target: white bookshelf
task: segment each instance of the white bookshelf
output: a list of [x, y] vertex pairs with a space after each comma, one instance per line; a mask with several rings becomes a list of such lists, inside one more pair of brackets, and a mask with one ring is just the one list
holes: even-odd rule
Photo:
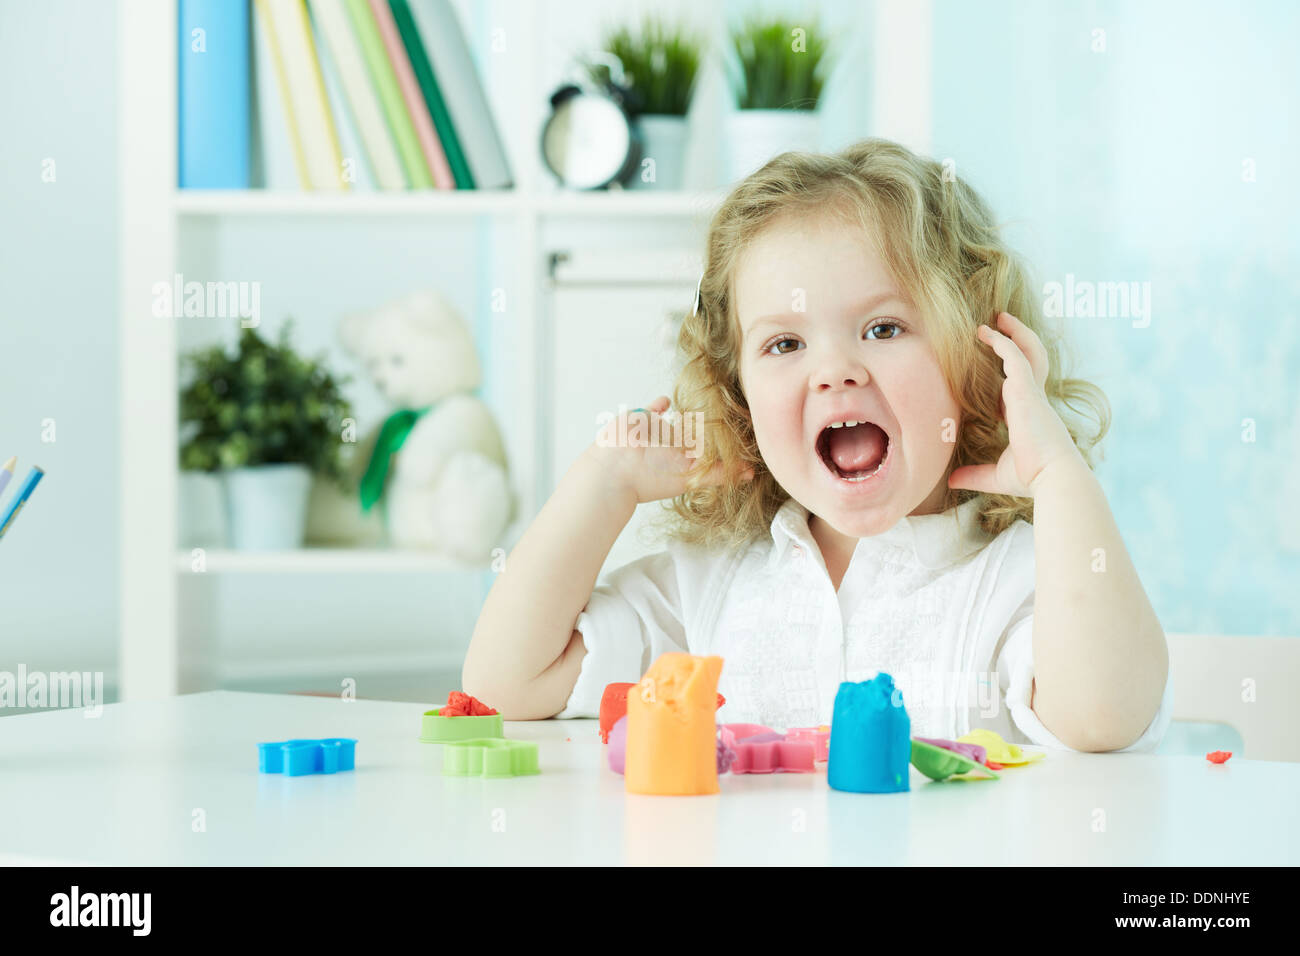
[[[682, 219], [705, 222], [723, 193], [614, 192], [578, 194], [555, 191], [529, 156], [535, 152], [545, 98], [493, 97], [495, 103], [509, 103], [515, 112], [497, 118], [507, 141], [516, 188], [498, 191], [309, 193], [177, 189], [176, 0], [134, 0], [119, 7], [120, 88], [121, 288], [122, 499], [120, 699], [156, 698], [198, 689], [213, 671], [212, 662], [194, 659], [213, 653], [198, 618], [207, 598], [196, 598], [184, 579], [196, 573], [192, 549], [178, 547], [178, 334], [174, 323], [150, 315], [152, 284], [177, 272], [189, 226], [205, 220], [259, 219], [271, 223], [306, 217], [329, 229], [364, 217], [454, 227], [485, 217], [504, 221], [514, 243], [513, 282], [526, 293], [514, 307], [519, 350], [535, 357], [540, 344], [546, 260], [540, 237], [546, 226], [563, 220]], [[202, 574], [348, 575], [461, 573], [478, 570], [432, 555], [404, 551], [306, 548], [297, 551], [256, 553], [204, 548]], [[541, 470], [543, 428], [529, 428], [530, 440], [512, 450], [511, 469], [521, 517], [537, 512], [547, 481]], [[535, 4], [502, 1], [517, 36], [536, 36]], [[537, 361], [524, 361], [519, 391], [538, 398], [538, 425], [546, 407]], [[535, 79], [528, 89], [542, 90], [536, 43], [523, 44], [523, 75]]]
[[[195, 225], [251, 220], [280, 223], [306, 218], [329, 230], [367, 219], [459, 229], [485, 218], [509, 230], [511, 282], [524, 292], [514, 306], [512, 347], [535, 360], [520, 362], [517, 390], [537, 401], [526, 440], [511, 450], [511, 473], [518, 497], [514, 536], [538, 510], [548, 489], [545, 418], [550, 384], [540, 358], [546, 344], [547, 255], [592, 228], [613, 229], [626, 222], [690, 234], [701, 244], [708, 221], [726, 190], [674, 193], [634, 190], [587, 193], [558, 192], [535, 158], [547, 94], [557, 79], [544, 73], [557, 26], [546, 21], [548, 6], [523, 0], [487, 0], [464, 25], [473, 45], [481, 23], [508, 22], [515, 39], [511, 55], [514, 89], [493, 89], [499, 77], [485, 76], [498, 117], [517, 187], [507, 191], [435, 191], [345, 194], [178, 190], [177, 184], [177, 0], [132, 0], [119, 5], [120, 354], [121, 504], [119, 693], [122, 700], [157, 698], [200, 689], [211, 674], [211, 647], [198, 620], [213, 598], [195, 595], [192, 549], [178, 547], [178, 328], [173, 320], [155, 318], [151, 311], [153, 284], [176, 273]], [[219, 549], [204, 550], [204, 574], [348, 575], [463, 573], [470, 569], [435, 556], [409, 552], [307, 548], [295, 551], [251, 554]], [[881, 57], [872, 66], [876, 89], [872, 102], [875, 129], [920, 149], [929, 149], [929, 64], [922, 56], [903, 61]], [[888, 50], [890, 33], [930, 29], [928, 0], [877, 0], [874, 9], [874, 45]]]

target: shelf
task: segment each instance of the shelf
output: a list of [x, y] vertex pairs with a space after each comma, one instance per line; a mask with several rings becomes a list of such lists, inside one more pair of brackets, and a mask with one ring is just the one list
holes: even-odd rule
[[514, 190], [479, 190], [340, 193], [312, 192], [269, 192], [254, 190], [174, 190], [172, 203], [177, 214], [189, 217], [296, 215], [313, 216], [461, 216], [528, 213], [544, 216], [653, 217], [686, 217], [711, 215], [724, 199], [724, 191], [602, 191], [529, 194]]
[[471, 565], [434, 554], [403, 550], [303, 548], [299, 550], [259, 552], [204, 548], [205, 570], [201, 572], [192, 571], [193, 558], [189, 550], [178, 551], [175, 556], [176, 572], [188, 574], [239, 573], [277, 573], [292, 574], [329, 573], [444, 573], [448, 572], [477, 573], [490, 570], [490, 564]]

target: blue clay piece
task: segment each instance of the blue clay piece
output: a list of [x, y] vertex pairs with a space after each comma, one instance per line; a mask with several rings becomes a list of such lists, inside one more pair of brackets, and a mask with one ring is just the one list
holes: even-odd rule
[[887, 793], [908, 791], [911, 753], [910, 723], [900, 691], [895, 686], [891, 675], [881, 672], [870, 681], [841, 683], [834, 704], [828, 759], [828, 783], [831, 788], [847, 792]]

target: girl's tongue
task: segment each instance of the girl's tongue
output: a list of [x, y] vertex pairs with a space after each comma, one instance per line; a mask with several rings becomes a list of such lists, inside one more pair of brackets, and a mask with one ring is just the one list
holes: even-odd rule
[[847, 473], [872, 470], [884, 459], [888, 438], [881, 428], [871, 423], [863, 423], [855, 426], [828, 429], [826, 438], [828, 456], [841, 471]]

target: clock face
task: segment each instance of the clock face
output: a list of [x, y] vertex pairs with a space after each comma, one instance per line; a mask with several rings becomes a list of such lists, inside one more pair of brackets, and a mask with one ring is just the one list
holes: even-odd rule
[[565, 186], [580, 189], [591, 189], [606, 185], [618, 177], [627, 163], [632, 145], [630, 132], [626, 116], [614, 102], [605, 97], [588, 93], [578, 93], [561, 103], [547, 124], [543, 133], [542, 150], [547, 164]]

